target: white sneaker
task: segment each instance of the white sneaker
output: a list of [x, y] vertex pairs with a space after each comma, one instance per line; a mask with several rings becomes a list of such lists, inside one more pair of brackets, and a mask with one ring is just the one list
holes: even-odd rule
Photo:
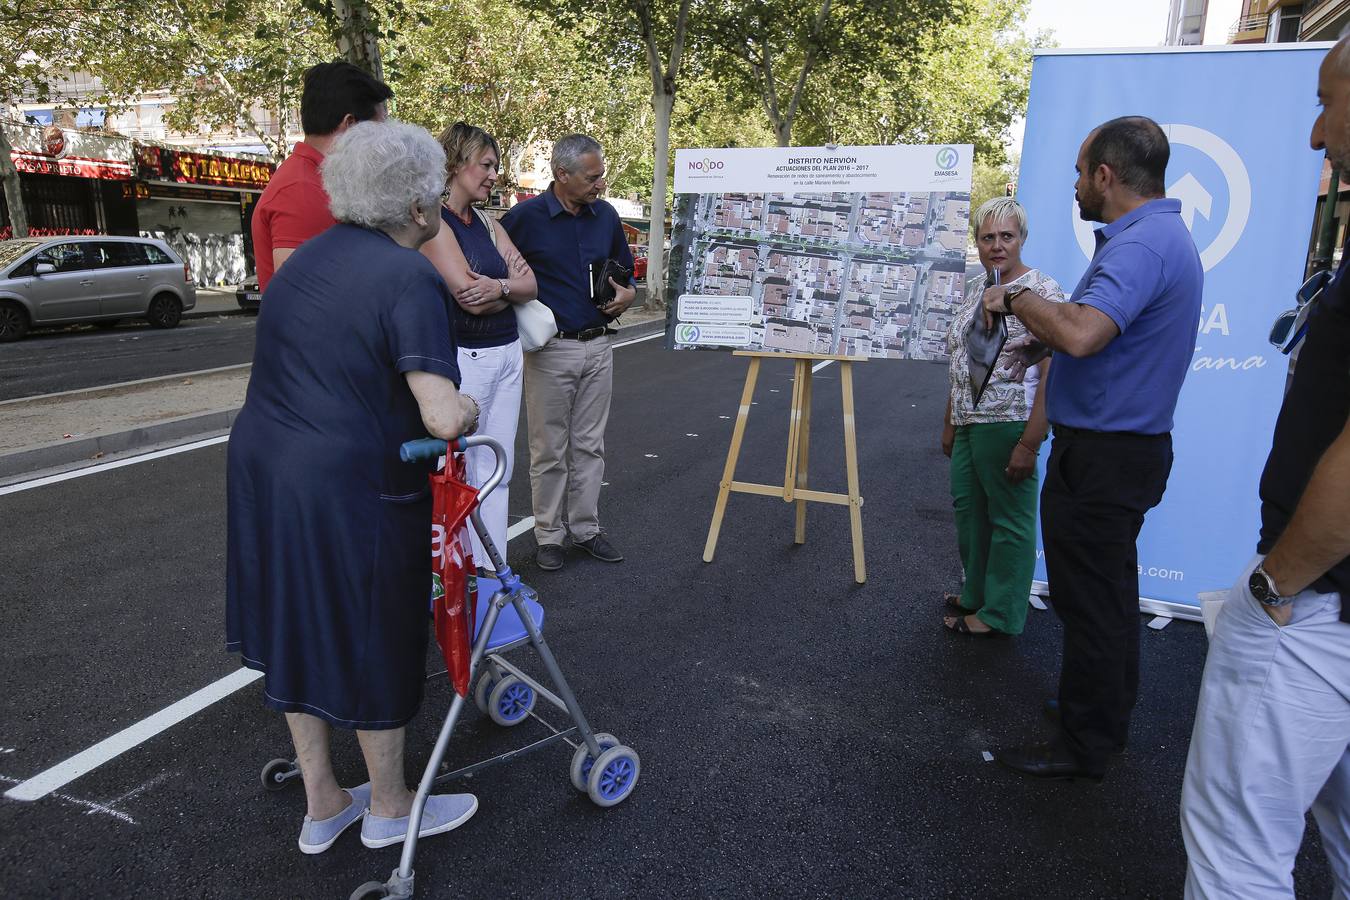
[[[434, 795], [427, 798], [419, 832], [419, 839], [449, 831], [468, 821], [477, 812], [478, 802], [473, 794], [458, 794]], [[367, 813], [363, 822], [361, 833], [362, 844], [370, 848], [380, 848], [403, 842], [406, 838], [410, 817], [389, 818]]]
[[370, 782], [344, 791], [352, 798], [348, 808], [328, 819], [318, 820], [305, 816], [298, 843], [299, 849], [305, 854], [319, 854], [329, 848], [347, 828], [365, 814], [369, 805], [371, 789]]

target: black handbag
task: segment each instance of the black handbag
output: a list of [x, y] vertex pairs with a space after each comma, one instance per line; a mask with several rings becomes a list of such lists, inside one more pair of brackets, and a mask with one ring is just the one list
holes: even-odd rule
[[596, 307], [603, 308], [615, 300], [616, 292], [614, 287], [610, 282], [611, 277], [618, 284], [626, 284], [631, 280], [632, 270], [612, 259], [606, 259], [604, 262], [588, 266], [591, 276], [591, 300]]

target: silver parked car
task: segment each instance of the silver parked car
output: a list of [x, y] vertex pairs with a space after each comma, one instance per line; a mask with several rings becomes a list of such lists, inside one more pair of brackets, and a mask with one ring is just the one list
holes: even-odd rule
[[108, 236], [70, 236], [0, 240], [0, 342], [20, 340], [32, 326], [89, 322], [112, 324], [122, 318], [141, 317], [157, 328], [173, 328], [179, 323], [183, 312], [196, 306], [196, 288], [188, 265], [168, 244], [155, 239]]

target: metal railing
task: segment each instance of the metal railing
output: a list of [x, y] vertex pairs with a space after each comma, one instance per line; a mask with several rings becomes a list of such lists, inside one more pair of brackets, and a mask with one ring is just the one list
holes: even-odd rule
[[1228, 38], [1230, 42], [1240, 33], [1258, 31], [1264, 31], [1268, 25], [1268, 15], [1251, 15], [1239, 17], [1229, 29]]

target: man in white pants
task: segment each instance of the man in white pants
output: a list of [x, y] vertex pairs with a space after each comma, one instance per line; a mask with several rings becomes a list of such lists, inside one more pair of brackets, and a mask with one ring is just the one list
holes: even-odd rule
[[[1261, 484], [1262, 524], [1257, 560], [1246, 570], [1220, 611], [1206, 664], [1182, 794], [1181, 821], [1188, 858], [1186, 898], [1293, 898], [1293, 864], [1303, 838], [1306, 811], [1313, 809], [1336, 887], [1335, 898], [1350, 898], [1350, 314], [1350, 281], [1344, 261], [1314, 311], [1293, 381], [1283, 403]], [[1341, 39], [1322, 64], [1317, 92], [1323, 109], [1313, 128], [1310, 142], [1343, 169], [1350, 167], [1350, 39]]]

